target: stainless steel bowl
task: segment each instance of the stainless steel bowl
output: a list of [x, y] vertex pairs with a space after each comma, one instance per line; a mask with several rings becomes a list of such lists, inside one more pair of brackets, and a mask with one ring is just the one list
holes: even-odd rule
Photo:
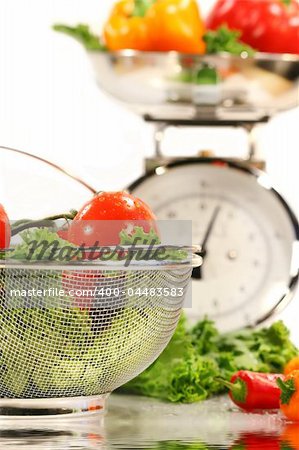
[[213, 116], [217, 119], [258, 119], [266, 115], [270, 116], [279, 111], [290, 109], [298, 105], [299, 56], [293, 55], [279, 55], [259, 53], [250, 58], [246, 52], [239, 57], [224, 53], [215, 55], [186, 55], [175, 52], [161, 53], [126, 50], [118, 52], [87, 52], [93, 65], [97, 82], [104, 91], [123, 103], [139, 114], [165, 119], [190, 119], [203, 116]]

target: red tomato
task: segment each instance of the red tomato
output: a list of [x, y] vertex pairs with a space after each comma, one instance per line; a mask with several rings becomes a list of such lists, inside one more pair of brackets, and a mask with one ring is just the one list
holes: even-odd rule
[[245, 43], [250, 45], [255, 49], [262, 52], [279, 53], [288, 53], [299, 54], [299, 4], [298, 0], [218, 0], [207, 18], [206, 25], [208, 29], [217, 29], [222, 25], [227, 25], [228, 28], [241, 31], [241, 35], [240, 39]]
[[[83, 245], [86, 247], [101, 246], [113, 246], [120, 243], [120, 239], [119, 235], [122, 230], [126, 230], [130, 234], [135, 226], [141, 226], [146, 233], [153, 227], [157, 232], [156, 221], [156, 217], [147, 205], [142, 201], [125, 192], [101, 192], [84, 205], [75, 217], [66, 234], [65, 230], [59, 234], [61, 238], [66, 239], [79, 247]], [[73, 299], [75, 305], [80, 308], [90, 311], [92, 316], [97, 317], [97, 312], [101, 310], [101, 315], [106, 315], [111, 318], [111, 314], [115, 314], [115, 310], [122, 307], [123, 303], [122, 298], [112, 300], [111, 305], [111, 298], [100, 297], [96, 298], [92, 293], [96, 289], [106, 289], [110, 287], [114, 288], [123, 282], [121, 278], [116, 280], [112, 277], [103, 276], [100, 270], [81, 270], [76, 271], [65, 271], [63, 274], [62, 284], [65, 290]], [[100, 255], [95, 253], [91, 258], [92, 259]], [[84, 291], [85, 295], [81, 296], [79, 291]], [[118, 305], [112, 308], [114, 302]], [[88, 258], [87, 251], [84, 258]]]
[[8, 217], [5, 211], [3, 206], [0, 203], [0, 249], [4, 249], [9, 248], [11, 236], [11, 229]]
[[156, 217], [148, 206], [141, 200], [125, 192], [101, 192], [87, 202], [74, 218], [69, 228], [67, 236], [67, 240], [79, 246], [84, 244], [86, 247], [111, 245], [112, 246], [120, 243], [120, 239], [119, 235], [122, 230], [126, 230], [129, 234], [135, 226], [139, 226], [143, 228], [145, 232], [149, 232], [151, 228], [156, 229]]

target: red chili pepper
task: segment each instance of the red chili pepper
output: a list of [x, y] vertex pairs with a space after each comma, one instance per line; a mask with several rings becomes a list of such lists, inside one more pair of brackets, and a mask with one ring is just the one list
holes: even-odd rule
[[280, 374], [271, 374], [252, 372], [242, 370], [233, 375], [230, 382], [223, 381], [223, 384], [230, 389], [229, 395], [233, 402], [242, 409], [249, 411], [259, 409], [279, 409], [280, 405], [280, 390], [277, 385], [277, 378], [284, 379], [284, 375]]

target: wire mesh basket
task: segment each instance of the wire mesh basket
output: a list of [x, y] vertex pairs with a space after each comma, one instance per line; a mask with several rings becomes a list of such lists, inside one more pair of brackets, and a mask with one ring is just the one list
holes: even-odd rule
[[200, 258], [193, 255], [188, 260], [177, 262], [164, 262], [150, 261], [142, 264], [134, 262], [128, 267], [120, 267], [115, 263], [90, 262], [84, 266], [65, 264], [56, 265], [37, 263], [26, 264], [6, 262], [0, 270], [0, 363], [1, 367], [0, 384], [0, 415], [45, 414], [69, 413], [102, 410], [107, 394], [136, 376], [153, 362], [167, 345], [176, 327], [185, 298], [193, 266], [198, 265]]

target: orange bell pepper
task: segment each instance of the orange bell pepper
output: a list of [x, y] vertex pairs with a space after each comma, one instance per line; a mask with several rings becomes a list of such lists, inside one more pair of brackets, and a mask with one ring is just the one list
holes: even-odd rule
[[277, 383], [281, 390], [280, 408], [281, 410], [287, 418], [293, 421], [299, 421], [299, 370], [296, 370], [287, 375], [284, 380], [280, 379], [277, 380]]
[[134, 16], [135, 2], [134, 0], [122, 0], [115, 4], [115, 5], [106, 24], [105, 24], [103, 33], [105, 42], [109, 51], [114, 51], [126, 49], [131, 49], [143, 51], [150, 50], [148, 31], [148, 26], [144, 17]]
[[109, 50], [114, 51], [124, 49], [132, 49], [144, 51], [176, 51], [186, 53], [197, 53], [201, 54], [205, 52], [205, 44], [203, 37], [205, 31], [204, 27], [204, 23], [200, 16], [196, 0], [120, 0], [114, 7], [104, 28], [104, 36], [105, 42]]
[[205, 43], [202, 38], [205, 32], [204, 23], [200, 16], [199, 9], [196, 0], [157, 0], [149, 9], [147, 13], [147, 19], [149, 26], [149, 37], [153, 51], [177, 51], [185, 53], [197, 53], [201, 54], [205, 52]]
[[285, 366], [284, 370], [284, 374], [287, 375], [296, 370], [299, 370], [299, 356], [297, 356], [289, 361], [287, 365]]

